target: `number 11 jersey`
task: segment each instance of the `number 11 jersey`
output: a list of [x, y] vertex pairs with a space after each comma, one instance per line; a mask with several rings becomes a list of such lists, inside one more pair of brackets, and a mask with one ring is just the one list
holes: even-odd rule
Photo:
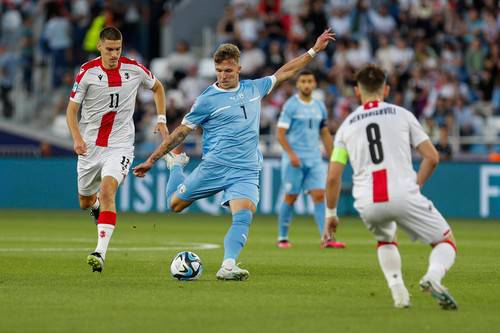
[[135, 132], [133, 117], [138, 89], [141, 85], [148, 89], [153, 87], [156, 79], [148, 69], [136, 61], [125, 57], [120, 57], [117, 68], [109, 70], [104, 68], [100, 57], [83, 64], [77, 76], [69, 99], [81, 105], [80, 131], [84, 140], [87, 144], [103, 147], [132, 147], [134, 143]]
[[343, 148], [347, 151], [353, 171], [353, 196], [356, 201], [356, 205], [363, 205], [380, 202], [386, 202], [402, 197], [406, 197], [406, 194], [420, 191], [416, 181], [416, 173], [412, 167], [411, 146], [416, 147], [421, 143], [429, 138], [412, 113], [404, 108], [386, 102], [370, 101], [359, 107], [346, 118], [338, 130], [334, 142], [335, 148]]

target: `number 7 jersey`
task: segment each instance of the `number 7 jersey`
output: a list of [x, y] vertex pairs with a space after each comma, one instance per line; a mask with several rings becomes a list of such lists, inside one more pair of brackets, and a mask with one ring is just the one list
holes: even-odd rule
[[133, 117], [138, 89], [141, 85], [151, 90], [156, 80], [152, 73], [140, 63], [125, 57], [120, 57], [117, 68], [109, 70], [104, 68], [100, 57], [83, 64], [77, 76], [70, 97], [71, 101], [81, 104], [81, 112], [80, 129], [84, 141], [88, 144], [103, 147], [132, 147], [134, 143], [135, 130], [133, 121]]
[[353, 196], [356, 201], [356, 205], [363, 205], [380, 202], [385, 202], [400, 198], [410, 192], [418, 192], [419, 188], [416, 182], [416, 173], [413, 169], [411, 151], [411, 146], [416, 147], [421, 143], [429, 138], [412, 113], [404, 108], [384, 102], [372, 101], [360, 106], [345, 119], [336, 134], [334, 144], [336, 148], [342, 148], [347, 151], [353, 170]]

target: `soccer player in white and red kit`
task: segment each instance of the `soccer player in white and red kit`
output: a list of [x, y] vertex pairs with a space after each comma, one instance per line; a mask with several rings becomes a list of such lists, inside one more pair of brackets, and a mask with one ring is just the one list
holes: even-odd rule
[[[98, 232], [97, 249], [86, 258], [93, 271], [102, 271], [108, 245], [116, 223], [116, 213], [115, 198], [118, 187], [127, 175], [134, 156], [134, 128], [133, 117], [138, 89], [142, 86], [153, 91], [158, 117], [158, 121], [155, 131], [159, 131], [163, 138], [168, 136], [165, 112], [165, 94], [163, 86], [148, 69], [134, 60], [121, 56], [122, 46], [122, 36], [119, 30], [113, 27], [107, 27], [101, 31], [97, 47], [100, 52], [100, 57], [85, 63], [77, 74], [67, 109], [67, 121], [74, 143], [74, 149], [78, 156], [78, 187], [80, 207], [84, 209], [90, 209], [96, 220]], [[77, 114], [81, 108], [81, 119], [78, 125]]]
[[[444, 309], [456, 309], [458, 305], [441, 282], [445, 274], [453, 265], [456, 255], [456, 246], [451, 230], [447, 222], [428, 199], [420, 193], [420, 189], [439, 163], [439, 154], [412, 113], [401, 107], [383, 101], [389, 90], [385, 83], [385, 74], [382, 69], [374, 65], [366, 65], [357, 74], [355, 92], [362, 104], [344, 120], [335, 137], [333, 151], [329, 168], [326, 193], [327, 197], [326, 222], [323, 237], [327, 239], [339, 223], [336, 211], [341, 185], [341, 176], [348, 158], [353, 169], [353, 190], [354, 204], [367, 228], [373, 233], [378, 243], [378, 260], [392, 294], [395, 306], [399, 308], [410, 306], [410, 297], [403, 280], [401, 268], [401, 260], [396, 241], [396, 230], [397, 226], [406, 231], [413, 240], [418, 239], [433, 246], [429, 261], [428, 271], [420, 281], [421, 290], [430, 292]], [[413, 169], [411, 153], [411, 147], [415, 147], [423, 158], [417, 174]]]

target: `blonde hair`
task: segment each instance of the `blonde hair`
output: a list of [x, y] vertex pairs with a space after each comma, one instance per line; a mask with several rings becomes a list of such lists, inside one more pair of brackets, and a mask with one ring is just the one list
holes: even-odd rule
[[221, 44], [216, 51], [213, 56], [214, 62], [217, 64], [221, 63], [222, 61], [230, 59], [234, 59], [237, 63], [239, 63], [240, 57], [240, 51], [236, 45], [227, 43], [225, 44]]

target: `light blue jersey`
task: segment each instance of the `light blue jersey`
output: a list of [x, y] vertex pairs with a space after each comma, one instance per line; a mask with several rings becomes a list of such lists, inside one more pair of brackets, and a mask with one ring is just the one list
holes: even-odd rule
[[203, 130], [203, 160], [217, 164], [240, 169], [255, 170], [260, 170], [262, 163], [262, 155], [258, 148], [261, 104], [261, 99], [271, 91], [276, 81], [273, 75], [255, 80], [242, 80], [236, 88], [229, 90], [221, 89], [214, 84], [205, 90], [196, 100], [190, 112], [184, 117], [182, 124], [193, 128], [200, 126]]
[[324, 103], [314, 98], [308, 103], [301, 100], [298, 95], [294, 95], [287, 100], [283, 107], [278, 123], [278, 127], [287, 129], [286, 136], [288, 142], [293, 150], [301, 160], [304, 159], [321, 158], [321, 153], [319, 143], [321, 128], [326, 125], [326, 121], [328, 116]]

